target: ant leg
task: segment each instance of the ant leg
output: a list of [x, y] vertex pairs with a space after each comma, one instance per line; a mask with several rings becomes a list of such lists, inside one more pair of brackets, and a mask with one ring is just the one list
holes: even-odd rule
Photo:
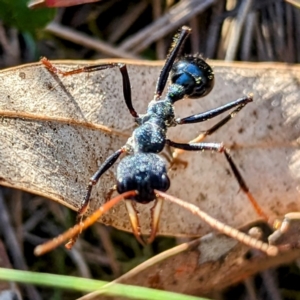
[[215, 219], [204, 212], [198, 207], [192, 204], [160, 191], [156, 190], [155, 191], [156, 194], [164, 199], [177, 204], [184, 208], [188, 210], [192, 213], [200, 218], [214, 229], [248, 246], [266, 253], [271, 256], [276, 256], [280, 250], [276, 246], [270, 245], [248, 235], [238, 230]]
[[[160, 155], [164, 157], [169, 164], [169, 169], [173, 169], [171, 168], [175, 165], [182, 165], [184, 169], [185, 168], [186, 168], [188, 164], [187, 162], [177, 157], [177, 152], [182, 151], [179, 153], [184, 152], [184, 150], [174, 149], [176, 150], [171, 149], [171, 148], [167, 143], [164, 148], [164, 152], [160, 153]], [[175, 156], [173, 155], [176, 154]]]
[[[243, 106], [242, 106], [240, 107], [239, 107], [232, 112], [226, 117], [212, 127], [207, 130], [203, 132], [195, 138], [192, 140], [188, 142], [190, 143], [198, 143], [202, 141], [208, 136], [212, 134], [227, 123], [229, 121], [241, 110]], [[172, 154], [172, 157], [175, 163], [177, 163], [178, 159], [180, 164], [181, 159], [180, 161], [179, 156], [186, 150], [180, 149], [175, 149]]]
[[42, 255], [52, 250], [61, 244], [65, 241], [79, 235], [82, 231], [89, 227], [93, 224], [105, 213], [112, 208], [116, 204], [124, 199], [135, 197], [137, 195], [137, 191], [129, 191], [117, 196], [109, 201], [99, 208], [91, 215], [82, 222], [76, 225], [68, 230], [64, 233], [60, 235], [56, 238], [36, 247], [34, 251], [35, 255], [38, 256]]
[[227, 149], [225, 147], [222, 152], [223, 152], [230, 166], [232, 171], [240, 186], [240, 187], [244, 193], [245, 193], [253, 207], [258, 215], [267, 221], [268, 220], [268, 216], [265, 214], [260, 206], [250, 191], [246, 183], [236, 165], [232, 159]]
[[[246, 104], [253, 101], [251, 94], [250, 96], [241, 98], [231, 102], [225, 105], [215, 109], [196, 115], [191, 116], [183, 119], [178, 119], [175, 121], [179, 124], [186, 124], [190, 123], [185, 120], [199, 120], [196, 122], [202, 122], [214, 117], [232, 108], [237, 107], [236, 109], [229, 113], [229, 115], [224, 118], [212, 127], [199, 135], [188, 143], [196, 143], [200, 142], [223, 126], [228, 122], [235, 117], [238, 112], [244, 108]], [[185, 151], [181, 149], [176, 149], [173, 153], [173, 159], [178, 159], [179, 155]]]
[[52, 65], [52, 64], [47, 58], [43, 57], [40, 61], [42, 62], [49, 71], [56, 74], [60, 74], [64, 76], [67, 76], [75, 74], [84, 73], [84, 72], [89, 73], [101, 70], [118, 67], [121, 73], [123, 82], [123, 94], [125, 102], [130, 113], [134, 118], [138, 118], [138, 115], [134, 108], [133, 109], [131, 94], [131, 90], [130, 81], [126, 65], [123, 63], [107, 63], [96, 65], [88, 66], [65, 72], [60, 70]]
[[174, 62], [179, 55], [180, 55], [182, 48], [183, 45], [189, 35], [191, 31], [190, 27], [184, 26], [181, 29], [180, 33], [174, 37], [174, 41], [166, 60], [166, 61], [162, 69], [157, 82], [155, 94], [154, 99], [157, 100], [161, 97], [162, 94], [168, 79], [169, 74]]
[[246, 195], [258, 215], [266, 220], [268, 220], [267, 216], [260, 207], [254, 197], [251, 193], [246, 183], [237, 167], [231, 157], [228, 151], [222, 143], [197, 143], [185, 144], [177, 143], [166, 139], [166, 144], [170, 145], [170, 146], [188, 151], [214, 151], [224, 153], [226, 159], [229, 164], [232, 171], [241, 189]]
[[[126, 150], [122, 147], [109, 157], [106, 160], [100, 167], [97, 171], [90, 179], [87, 189], [86, 194], [83, 200], [83, 202], [79, 210], [78, 211], [76, 220], [76, 224], [80, 224], [82, 221], [83, 216], [86, 212], [88, 208], [90, 202], [90, 198], [93, 186], [96, 184], [104, 172], [106, 172], [116, 161], [119, 157]], [[67, 249], [71, 249], [75, 243], [80, 233], [80, 231], [77, 235], [73, 236], [65, 246]]]
[[189, 124], [203, 122], [210, 119], [215, 117], [235, 107], [237, 107], [238, 111], [239, 111], [248, 103], [253, 101], [252, 95], [247, 96], [228, 103], [224, 105], [208, 111], [193, 115], [190, 116], [185, 118], [180, 118], [176, 119], [176, 123], [179, 125], [185, 124]]
[[146, 244], [142, 237], [141, 236], [139, 220], [137, 215], [137, 211], [132, 201], [130, 200], [125, 200], [125, 203], [126, 207], [129, 217], [133, 232], [133, 233], [136, 238], [141, 244], [141, 245], [145, 246]]
[[159, 225], [160, 217], [162, 209], [163, 203], [163, 202], [162, 198], [158, 197], [157, 198], [154, 205], [151, 209], [151, 231], [150, 236], [147, 241], [147, 245], [148, 244], [152, 243], [156, 236]]

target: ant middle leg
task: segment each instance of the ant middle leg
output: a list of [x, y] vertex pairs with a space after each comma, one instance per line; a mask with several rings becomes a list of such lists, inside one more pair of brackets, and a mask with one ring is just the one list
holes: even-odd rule
[[138, 114], [134, 108], [132, 104], [131, 89], [130, 81], [128, 71], [126, 65], [123, 63], [106, 63], [95, 65], [87, 66], [69, 71], [63, 71], [55, 67], [47, 58], [43, 57], [40, 61], [49, 71], [55, 74], [59, 74], [63, 76], [68, 76], [81, 73], [90, 73], [111, 68], [117, 67], [120, 71], [122, 76], [123, 88], [123, 94], [126, 105], [130, 113], [134, 118], [139, 118]]
[[[202, 122], [215, 117], [235, 107], [237, 107], [232, 111], [228, 115], [213, 126], [207, 130], [203, 132], [195, 138], [188, 143], [198, 143], [204, 140], [206, 137], [211, 135], [226, 124], [237, 115], [237, 113], [243, 109], [247, 104], [253, 101], [252, 95], [248, 95], [250, 96], [243, 97], [219, 107], [202, 113], [185, 118], [176, 120], [176, 123], [180, 125], [185, 124], [195, 123]], [[175, 161], [177, 160], [179, 156], [184, 152], [184, 149], [175, 149], [172, 156]]]
[[166, 140], [166, 144], [172, 147], [188, 151], [213, 151], [221, 153], [224, 153], [226, 159], [241, 189], [245, 194], [249, 200], [258, 215], [267, 221], [268, 219], [267, 215], [263, 211], [258, 203], [250, 191], [245, 181], [233, 160], [230, 155], [228, 149], [226, 149], [222, 143], [187, 143], [183, 144], [174, 142], [170, 140]]
[[[77, 214], [76, 220], [76, 224], [80, 224], [82, 221], [84, 214], [86, 213], [90, 203], [91, 199], [91, 193], [94, 185], [98, 182], [100, 178], [116, 161], [119, 157], [126, 150], [122, 147], [109, 157], [106, 160], [99, 168], [96, 172], [90, 179], [89, 184], [88, 184], [85, 197], [83, 199], [81, 206], [78, 211]], [[71, 249], [75, 243], [80, 233], [71, 238], [67, 244], [65, 246], [67, 249]]]

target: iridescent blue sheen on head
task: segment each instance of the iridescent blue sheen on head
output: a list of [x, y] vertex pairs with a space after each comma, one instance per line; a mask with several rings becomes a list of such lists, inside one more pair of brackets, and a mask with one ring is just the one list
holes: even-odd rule
[[172, 84], [169, 88], [167, 96], [174, 101], [181, 100], [185, 95], [189, 98], [197, 98], [206, 96], [212, 89], [214, 85], [214, 74], [212, 69], [201, 57], [197, 56], [187, 56], [177, 61], [173, 66], [171, 72], [171, 80]]

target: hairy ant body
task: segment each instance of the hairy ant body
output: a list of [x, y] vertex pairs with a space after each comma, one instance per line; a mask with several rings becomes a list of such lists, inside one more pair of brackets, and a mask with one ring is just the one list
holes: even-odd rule
[[[108, 170], [117, 160], [123, 152], [127, 154], [120, 162], [117, 169], [117, 191], [121, 195], [111, 200], [98, 210], [100, 215], [96, 215], [94, 219], [98, 217], [123, 198], [126, 204], [134, 234], [139, 241], [144, 244], [140, 231], [137, 213], [132, 202], [147, 203], [155, 201], [152, 211], [152, 229], [150, 237], [147, 242], [152, 242], [156, 235], [162, 204], [162, 198], [172, 201], [177, 198], [168, 197], [164, 192], [168, 190], [170, 184], [165, 161], [159, 154], [166, 145], [188, 151], [212, 151], [224, 153], [234, 175], [241, 188], [254, 205], [259, 214], [263, 215], [255, 201], [227, 150], [222, 143], [177, 143], [166, 138], [167, 129], [172, 126], [202, 122], [215, 117], [226, 111], [233, 109], [229, 115], [205, 132], [200, 139], [213, 133], [236, 115], [247, 103], [252, 102], [251, 96], [241, 98], [224, 105], [208, 111], [180, 119], [175, 118], [173, 103], [186, 97], [191, 98], [198, 98], [206, 96], [212, 89], [214, 85], [214, 74], [212, 68], [198, 55], [187, 55], [180, 57], [181, 48], [190, 33], [190, 28], [183, 26], [180, 32], [174, 39], [174, 44], [167, 59], [158, 79], [154, 99], [149, 104], [146, 114], [140, 115], [136, 112], [132, 105], [129, 75], [125, 64], [119, 63], [112, 63], [90, 66], [67, 72], [63, 72], [55, 68], [45, 57], [41, 62], [51, 71], [65, 76], [85, 72], [91, 72], [111, 68], [118, 67], [121, 73], [123, 81], [123, 91], [125, 102], [130, 113], [135, 119], [138, 126], [133, 132], [126, 144], [110, 156], [105, 161], [91, 178], [88, 185], [86, 195], [78, 212], [76, 231], [66, 247], [71, 248], [75, 242], [81, 230], [87, 227], [83, 223], [92, 223], [91, 219], [82, 222], [82, 218], [89, 205], [92, 188], [99, 180], [102, 174]], [[213, 227], [230, 235], [229, 231], [236, 230], [215, 220], [211, 222], [207, 216], [204, 219]], [[171, 83], [165, 97], [161, 99], [162, 94], [170, 74]], [[262, 242], [252, 239], [252, 246], [258, 248]], [[245, 239], [251, 239], [247, 236], [239, 239], [246, 243]], [[230, 234], [236, 239], [238, 234]]]

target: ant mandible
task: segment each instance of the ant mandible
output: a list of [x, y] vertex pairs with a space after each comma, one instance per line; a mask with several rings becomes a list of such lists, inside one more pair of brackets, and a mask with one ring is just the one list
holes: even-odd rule
[[[191, 98], [198, 98], [203, 97], [210, 93], [214, 85], [214, 74], [212, 69], [200, 55], [190, 55], [180, 56], [182, 47], [191, 31], [189, 27], [183, 26], [179, 34], [174, 37], [174, 43], [158, 78], [154, 98], [149, 104], [146, 114], [140, 116], [132, 105], [130, 81], [126, 65], [122, 63], [109, 63], [85, 67], [67, 72], [60, 71], [45, 58], [40, 61], [52, 72], [66, 76], [86, 72], [91, 72], [118, 67], [121, 73], [123, 81], [123, 93], [126, 105], [138, 126], [127, 141], [125, 145], [109, 156], [90, 179], [85, 196], [77, 216], [77, 231], [65, 246], [70, 249], [74, 244], [81, 230], [88, 227], [82, 224], [91, 223], [120, 200], [124, 198], [134, 234], [140, 243], [145, 244], [140, 232], [138, 216], [132, 201], [143, 203], [155, 202], [152, 210], [151, 233], [147, 243], [154, 241], [158, 227], [163, 199], [177, 199], [164, 193], [171, 187], [165, 160], [158, 154], [167, 146], [188, 151], [211, 151], [223, 153], [241, 189], [249, 198], [259, 215], [265, 216], [255, 201], [230, 155], [222, 143], [177, 143], [166, 138], [167, 129], [172, 126], [202, 122], [215, 117], [229, 110], [234, 109], [228, 115], [214, 126], [205, 132], [204, 137], [211, 134], [229, 121], [247, 104], [253, 101], [251, 96], [244, 97], [211, 110], [184, 118], [175, 118], [174, 109], [174, 103], [186, 97]], [[91, 198], [92, 187], [98, 182], [100, 178], [117, 160], [123, 153], [128, 154], [120, 162], [117, 168], [117, 190], [120, 195], [102, 206], [99, 210], [100, 214], [89, 218], [82, 223], [82, 219], [88, 208]], [[170, 74], [171, 81], [164, 99], [160, 99]], [[216, 220], [209, 224], [220, 231], [225, 225], [216, 226]], [[55, 242], [61, 243], [63, 239], [58, 237]], [[255, 240], [254, 243], [257, 248], [260, 241]], [[251, 237], [241, 238], [243, 242]], [[225, 234], [234, 229], [228, 229]], [[35, 253], [42, 254], [39, 250]]]

